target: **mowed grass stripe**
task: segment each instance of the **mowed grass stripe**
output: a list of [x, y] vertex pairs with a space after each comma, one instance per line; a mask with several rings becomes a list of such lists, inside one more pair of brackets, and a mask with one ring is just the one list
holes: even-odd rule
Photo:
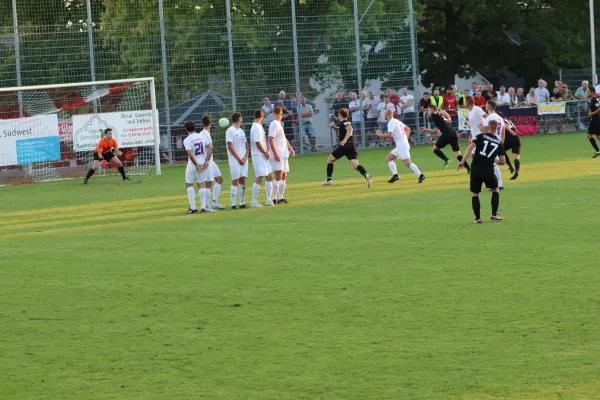
[[[184, 212], [186, 205], [186, 198], [183, 194], [179, 196], [165, 196], [140, 199], [57, 208], [40, 209], [33, 213], [17, 212], [0, 214], [0, 235], [8, 231], [25, 231], [38, 228], [62, 226], [100, 221], [120, 220], [127, 218], [148, 216], [153, 212], [158, 212], [162, 215], [171, 212]], [[336, 201], [349, 196], [357, 200], [370, 199], [384, 195], [409, 195], [419, 191], [427, 193], [468, 187], [468, 178], [462, 173], [453, 173], [449, 171], [439, 171], [430, 175], [423, 185], [418, 185], [413, 174], [404, 174], [400, 183], [390, 185], [376, 176], [372, 190], [366, 190], [364, 182], [360, 178], [335, 181], [333, 188], [322, 188], [319, 182], [291, 184], [287, 192], [294, 194], [293, 198], [305, 205], [313, 205]], [[600, 174], [600, 164], [594, 160], [581, 160], [573, 162], [552, 163], [548, 162], [532, 164], [523, 170], [518, 181], [508, 181], [509, 175], [504, 173], [508, 186], [545, 180], [569, 179]], [[178, 209], [170, 208], [175, 204], [182, 204]], [[228, 203], [228, 196], [225, 192], [222, 197]]]

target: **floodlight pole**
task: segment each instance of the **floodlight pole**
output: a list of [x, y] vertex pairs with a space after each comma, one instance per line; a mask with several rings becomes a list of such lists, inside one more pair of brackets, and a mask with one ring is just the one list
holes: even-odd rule
[[[17, 12], [16, 0], [12, 0], [12, 7], [13, 29], [14, 41], [16, 64], [16, 80], [17, 86], [21, 87], [22, 85], [21, 71], [20, 58], [19, 35], [18, 27]], [[19, 109], [19, 116], [22, 117], [24, 116], [23, 109], [23, 105], [22, 92], [18, 91], [17, 93]]]
[[595, 37], [594, 13], [594, 0], [589, 0], [590, 27], [591, 43], [592, 70], [592, 76], [593, 86], [595, 87], [598, 82], [596, 72], [596, 60]]

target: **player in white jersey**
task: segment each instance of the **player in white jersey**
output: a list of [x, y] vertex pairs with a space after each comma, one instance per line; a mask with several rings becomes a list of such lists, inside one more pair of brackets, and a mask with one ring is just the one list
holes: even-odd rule
[[393, 110], [389, 110], [385, 110], [385, 117], [388, 122], [388, 127], [387, 134], [383, 134], [378, 130], [376, 131], [376, 135], [382, 138], [393, 138], [396, 146], [396, 148], [389, 153], [386, 158], [386, 161], [393, 175], [391, 179], [387, 182], [392, 183], [396, 182], [399, 178], [395, 162], [394, 160], [400, 158], [405, 165], [418, 177], [418, 183], [422, 183], [426, 179], [425, 175], [421, 173], [417, 166], [410, 160], [410, 145], [407, 138], [412, 130], [397, 119], [393, 118]]
[[245, 185], [248, 174], [248, 166], [249, 148], [246, 136], [242, 128], [242, 117], [240, 112], [234, 112], [232, 115], [232, 125], [226, 130], [226, 144], [232, 181], [232, 185], [230, 191], [232, 209], [237, 209], [237, 196], [239, 187], [239, 209], [246, 209], [245, 200]]
[[[209, 206], [208, 210], [221, 209], [225, 209], [218, 201], [219, 196], [223, 182], [223, 178], [220, 170], [217, 164], [214, 162], [213, 155], [211, 155], [209, 163], [210, 163], [209, 167], [211, 171], [212, 176], [214, 180], [214, 184], [212, 188], [212, 206]], [[212, 125], [212, 120], [210, 115], [206, 114], [202, 118], [203, 131], [202, 132], [210, 137], [210, 133]]]
[[287, 176], [289, 172], [289, 156], [295, 157], [295, 152], [285, 135], [282, 123], [282, 108], [276, 107], [273, 112], [275, 120], [270, 123], [268, 136], [271, 164], [275, 174], [275, 182], [273, 182], [273, 186], [272, 199], [275, 204], [286, 204], [289, 202], [284, 198]]
[[469, 110], [468, 119], [471, 134], [470, 138], [470, 142], [475, 140], [476, 136], [482, 132], [479, 126], [483, 123], [484, 119], [487, 115], [481, 107], [475, 105], [474, 100], [471, 96], [466, 99], [466, 108]]
[[186, 188], [190, 207], [186, 214], [194, 214], [198, 212], [196, 205], [193, 183], [196, 182], [201, 202], [201, 208], [200, 212], [205, 212], [210, 211], [210, 189], [212, 180], [213, 180], [209, 162], [213, 152], [212, 141], [209, 135], [195, 132], [196, 126], [193, 121], [186, 121], [184, 125], [188, 135], [183, 142], [183, 144], [188, 156], [188, 164], [186, 170]]
[[[482, 125], [487, 127], [489, 121], [493, 120], [497, 121], [498, 125], [495, 135], [503, 142], [505, 137], [505, 123], [502, 117], [496, 113], [496, 108], [497, 106], [495, 102], [490, 100], [486, 104], [486, 109], [488, 116], [484, 121]], [[502, 181], [501, 172], [498, 165], [494, 165], [494, 173], [498, 181], [499, 186], [499, 190], [504, 190]]]
[[263, 109], [257, 109], [254, 113], [255, 119], [250, 132], [251, 153], [256, 179], [252, 189], [252, 200], [251, 207], [264, 207], [258, 201], [258, 196], [263, 177], [266, 177], [266, 205], [273, 206], [274, 204], [271, 198], [272, 190], [272, 176], [271, 178], [272, 168], [269, 159], [270, 154], [268, 148], [265, 131], [263, 127], [264, 113]]

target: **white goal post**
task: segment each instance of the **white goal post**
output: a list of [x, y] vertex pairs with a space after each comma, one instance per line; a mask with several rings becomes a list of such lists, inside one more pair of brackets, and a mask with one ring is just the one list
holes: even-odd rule
[[[110, 128], [123, 154], [120, 158], [129, 175], [148, 175], [154, 170], [157, 176], [161, 174], [161, 157], [159, 121], [154, 77], [117, 80], [4, 88], [0, 88], [0, 185], [38, 182], [83, 177], [93, 162], [93, 152], [105, 129]], [[98, 175], [118, 175], [114, 164], [103, 162]]]

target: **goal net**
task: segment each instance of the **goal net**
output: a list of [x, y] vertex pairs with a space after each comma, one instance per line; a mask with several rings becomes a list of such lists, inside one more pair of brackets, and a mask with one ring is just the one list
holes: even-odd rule
[[[122, 153], [119, 157], [127, 170], [128, 175], [147, 175], [153, 172], [160, 176], [160, 159], [158, 119], [154, 82], [153, 78], [136, 79], [56, 85], [7, 88], [0, 88], [0, 185], [40, 182], [83, 177], [93, 162], [93, 152], [106, 128], [111, 128]], [[103, 162], [96, 175], [118, 175], [115, 164]]]

